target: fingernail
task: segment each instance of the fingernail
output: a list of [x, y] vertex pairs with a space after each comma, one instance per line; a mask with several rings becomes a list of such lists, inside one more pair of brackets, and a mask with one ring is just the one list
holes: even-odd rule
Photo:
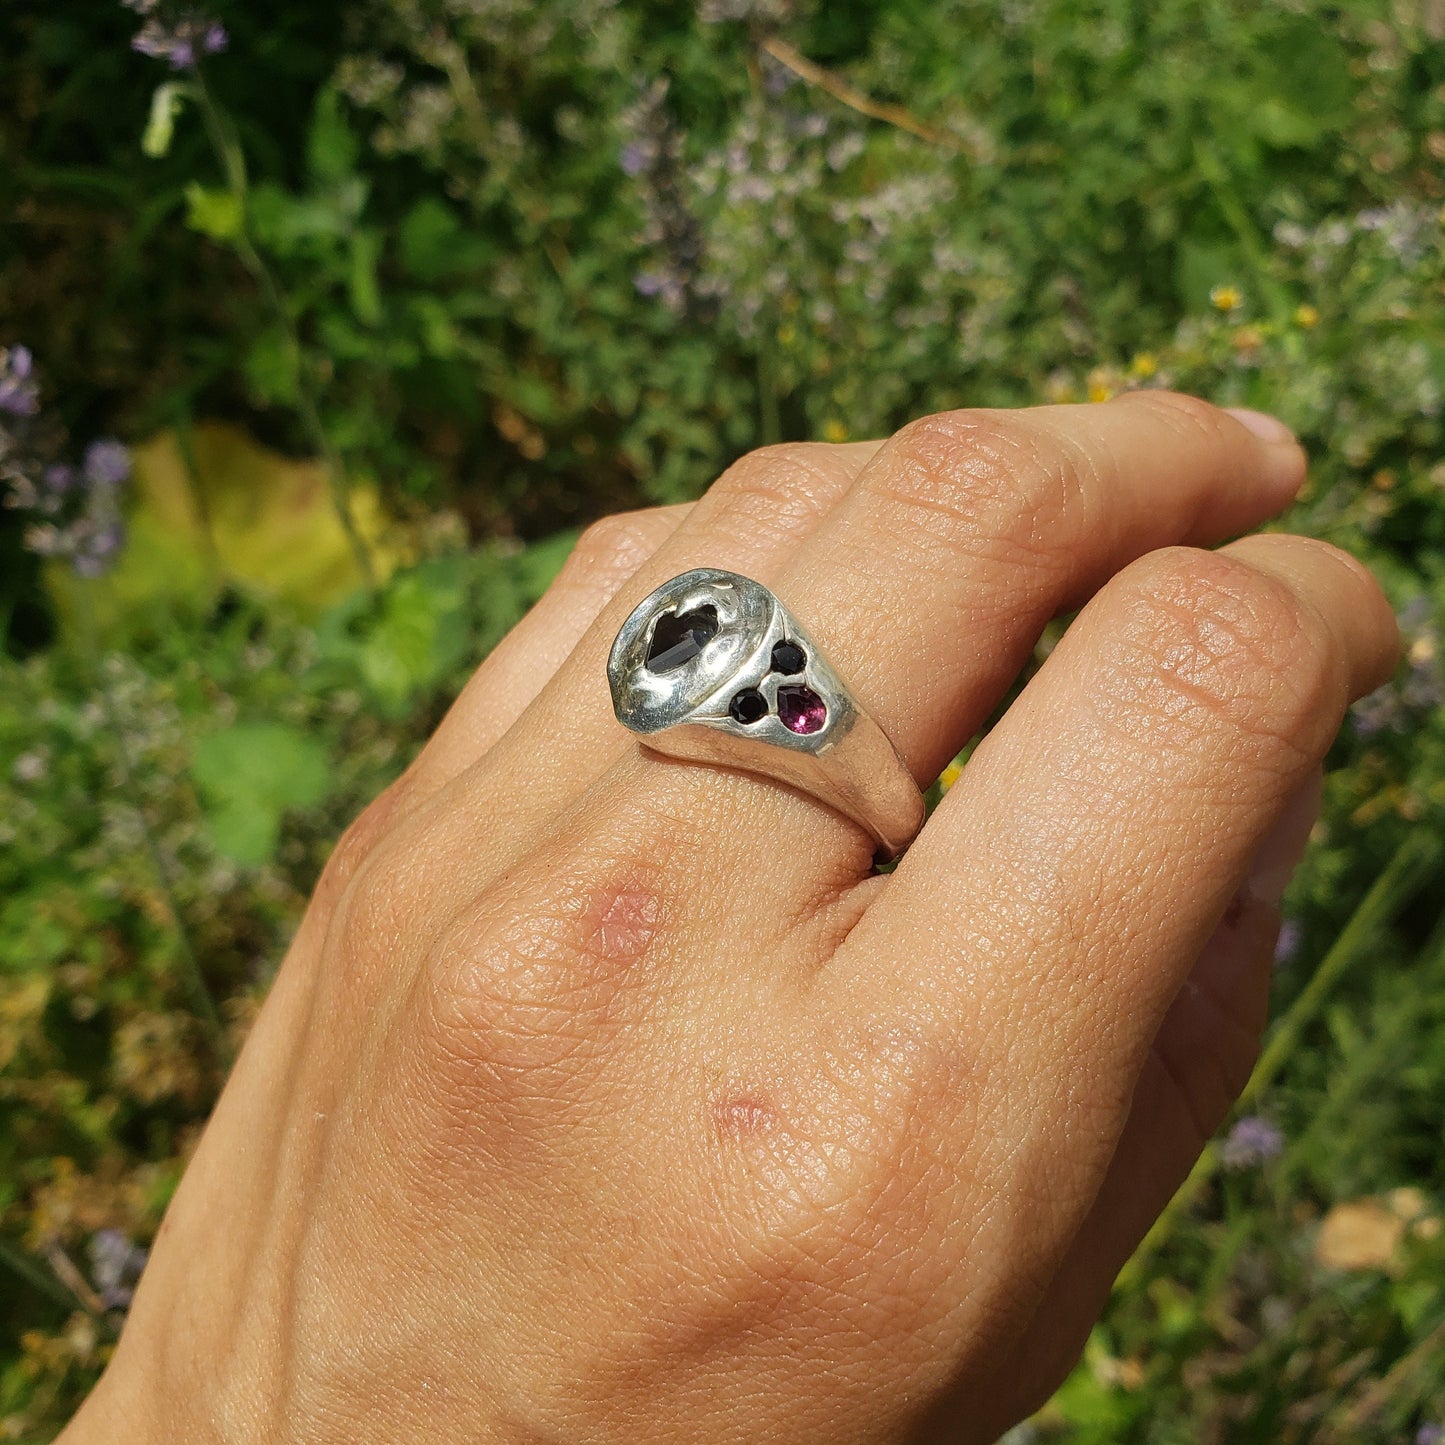
[[1297, 438], [1292, 429], [1279, 419], [1269, 414], [1248, 408], [1226, 408], [1227, 413], [1237, 420], [1257, 437], [1270, 444], [1297, 444]]
[[1278, 906], [1305, 851], [1313, 827], [1319, 815], [1322, 795], [1322, 774], [1317, 770], [1308, 782], [1289, 801], [1258, 848], [1247, 870], [1243, 890], [1255, 901], [1274, 907]]

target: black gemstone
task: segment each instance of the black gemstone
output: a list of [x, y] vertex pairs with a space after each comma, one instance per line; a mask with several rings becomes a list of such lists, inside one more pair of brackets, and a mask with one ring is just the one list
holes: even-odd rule
[[729, 706], [729, 712], [732, 718], [740, 724], [751, 725], [761, 720], [768, 712], [768, 705], [762, 694], [756, 689], [748, 688], [735, 695]]
[[805, 652], [796, 643], [784, 640], [776, 644], [772, 652], [772, 671], [787, 676], [800, 675], [805, 669], [807, 661]]
[[655, 624], [646, 659], [646, 668], [655, 673], [665, 673], [692, 661], [717, 634], [719, 627], [716, 607], [708, 605], [681, 614], [665, 613]]

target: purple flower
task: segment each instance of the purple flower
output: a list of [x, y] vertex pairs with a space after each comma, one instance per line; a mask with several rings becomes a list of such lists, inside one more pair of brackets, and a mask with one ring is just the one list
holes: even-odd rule
[[76, 574], [84, 578], [96, 578], [109, 570], [124, 545], [126, 535], [124, 525], [117, 517], [96, 525], [88, 526], [82, 525], [78, 530], [71, 562]]
[[641, 174], [648, 164], [648, 156], [644, 147], [636, 143], [630, 143], [623, 147], [620, 156], [620, 166], [626, 175], [635, 176]]
[[641, 272], [634, 277], [634, 286], [639, 295], [646, 297], [655, 297], [662, 293], [666, 285], [665, 279], [656, 273], [650, 272]]
[[135, 1285], [147, 1262], [149, 1252], [118, 1230], [104, 1228], [91, 1237], [89, 1249], [93, 1279], [107, 1309], [123, 1309], [128, 1307], [133, 1297]]
[[1223, 1143], [1220, 1156], [1223, 1167], [1230, 1170], [1242, 1170], [1259, 1166], [1276, 1157], [1283, 1147], [1283, 1135], [1275, 1125], [1258, 1116], [1246, 1116], [1236, 1122]]
[[201, 54], [213, 55], [223, 52], [229, 44], [228, 32], [218, 22], [196, 14], [185, 15], [168, 23], [154, 16], [152, 5], [132, 4], [131, 8], [147, 16], [145, 24], [132, 40], [132, 48], [147, 57], [167, 61], [175, 70], [192, 70]]
[[1274, 963], [1278, 965], [1289, 962], [1297, 954], [1304, 932], [1298, 921], [1293, 919], [1285, 919], [1280, 928], [1274, 951]]
[[1415, 1445], [1445, 1445], [1445, 1427], [1437, 1423], [1426, 1423], [1420, 1427], [1415, 1436]]
[[91, 443], [85, 453], [83, 469], [86, 480], [93, 486], [119, 486], [129, 479], [131, 472], [130, 454], [123, 444], [113, 438], [103, 438]]
[[33, 359], [28, 348], [18, 345], [7, 350], [0, 347], [0, 412], [16, 416], [32, 416], [38, 409], [38, 389], [32, 377]]

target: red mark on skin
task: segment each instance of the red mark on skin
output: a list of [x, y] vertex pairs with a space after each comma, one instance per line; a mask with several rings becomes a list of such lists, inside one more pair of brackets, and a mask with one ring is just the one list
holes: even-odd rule
[[660, 905], [654, 893], [636, 888], [624, 888], [603, 896], [594, 903], [589, 920], [595, 949], [600, 957], [611, 963], [632, 963], [643, 955], [656, 932], [660, 914]]
[[778, 1124], [777, 1112], [772, 1103], [766, 1099], [754, 1096], [742, 1096], [719, 1101], [714, 1107], [714, 1121], [719, 1132], [725, 1136], [754, 1137], [771, 1133]]
[[1245, 904], [1244, 900], [1240, 894], [1236, 893], [1227, 907], [1222, 920], [1224, 927], [1231, 930], [1237, 928], [1243, 915]]

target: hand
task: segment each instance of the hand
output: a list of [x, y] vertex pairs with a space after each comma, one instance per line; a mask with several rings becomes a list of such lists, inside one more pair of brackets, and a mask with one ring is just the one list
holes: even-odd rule
[[[1287, 507], [1304, 477], [1304, 456], [1279, 423], [1166, 393], [1139, 393], [1102, 406], [959, 412], [918, 421], [883, 444], [771, 447], [742, 459], [696, 505], [612, 518], [589, 531], [548, 596], [483, 665], [425, 752], [341, 841], [165, 1222], [112, 1366], [64, 1441], [477, 1442], [989, 1440], [1044, 1399], [1074, 1360], [1120, 1266], [1189, 1168], [1247, 1075], [1261, 1030], [1280, 891], [1308, 831], [1319, 765], [1349, 701], [1385, 679], [1397, 649], [1392, 612], [1363, 568], [1323, 543], [1273, 534], [1202, 551]], [[985, 722], [1052, 615], [1093, 600], [985, 742], [892, 876], [875, 876], [869, 840], [822, 805], [763, 778], [650, 756], [611, 717], [604, 660], [620, 621], [660, 581], [702, 564], [744, 572], [772, 586], [825, 648], [924, 785]]]

